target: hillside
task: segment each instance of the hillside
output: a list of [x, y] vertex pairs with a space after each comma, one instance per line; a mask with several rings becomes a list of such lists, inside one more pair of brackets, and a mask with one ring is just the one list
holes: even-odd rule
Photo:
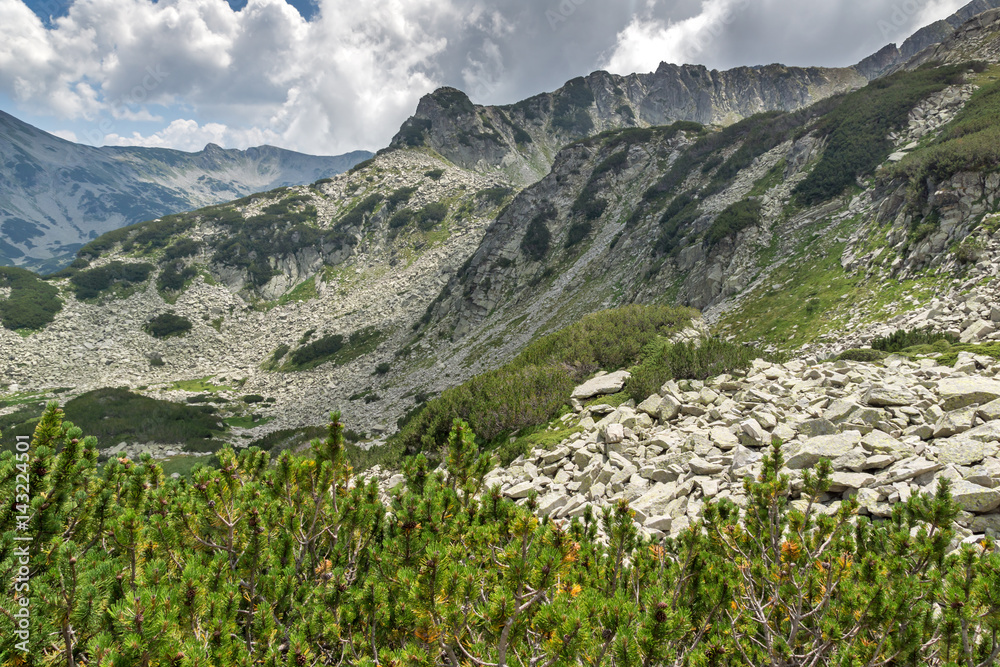
[[524, 189], [507, 171], [462, 167], [428, 146], [396, 147], [342, 175], [132, 227], [103, 236], [82, 249], [72, 267], [44, 283], [19, 274], [7, 277], [0, 314], [8, 314], [0, 339], [9, 354], [0, 360], [9, 402], [38, 401], [71, 384], [68, 396], [123, 385], [159, 399], [182, 401], [208, 396], [231, 402], [220, 414], [238, 425], [225, 437], [242, 445], [266, 434], [309, 427], [323, 411], [336, 407], [370, 443], [383, 443], [400, 418], [444, 390], [509, 361], [539, 337], [570, 325], [593, 312], [633, 303], [692, 306], [703, 312], [703, 330], [733, 341], [811, 359], [828, 357], [901, 327], [939, 326], [970, 342], [996, 339], [995, 329], [965, 315], [966, 301], [996, 299], [991, 283], [997, 188], [991, 150], [999, 72], [991, 44], [999, 21], [989, 12], [956, 31], [949, 52], [960, 65], [913, 67], [794, 112], [769, 111], [722, 127], [682, 121], [660, 126], [609, 130], [569, 144], [553, 155], [551, 171]]
[[362, 151], [335, 157], [316, 157], [267, 146], [238, 151], [211, 145], [197, 153], [151, 148], [91, 147], [70, 142], [48, 134], [0, 111], [0, 261], [0, 265], [14, 265], [49, 273], [68, 264], [79, 247], [103, 233], [137, 222], [234, 199], [263, 190], [311, 182], [343, 172], [372, 154]]

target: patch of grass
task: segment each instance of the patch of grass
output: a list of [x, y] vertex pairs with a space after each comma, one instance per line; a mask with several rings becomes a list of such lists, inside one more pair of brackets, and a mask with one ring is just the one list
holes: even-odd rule
[[278, 305], [284, 305], [290, 303], [297, 303], [306, 302], [318, 298], [319, 294], [316, 282], [316, 276], [311, 277], [295, 286], [292, 290], [278, 299]]
[[256, 418], [252, 415], [244, 415], [240, 416], [235, 416], [226, 418], [223, 420], [226, 425], [239, 428], [249, 429], [266, 424], [274, 420], [271, 418], [264, 418], [258, 417]]
[[941, 354], [935, 360], [940, 364], [946, 366], [953, 366], [957, 363], [959, 352], [965, 352], [1000, 359], [1000, 342], [957, 344], [942, 345], [938, 344], [931, 346], [916, 346], [904, 349], [900, 353], [913, 359], [931, 354]]
[[172, 383], [170, 389], [195, 393], [215, 393], [221, 391], [231, 390], [232, 387], [225, 385], [218, 385], [211, 382], [214, 375], [198, 379], [188, 380], [179, 380]]

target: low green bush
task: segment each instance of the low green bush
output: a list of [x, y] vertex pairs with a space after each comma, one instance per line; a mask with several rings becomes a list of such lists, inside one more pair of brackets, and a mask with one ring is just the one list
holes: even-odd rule
[[547, 202], [541, 206], [539, 211], [528, 224], [525, 234], [520, 244], [520, 248], [525, 255], [534, 261], [541, 261], [548, 253], [551, 241], [551, 233], [545, 223], [556, 218], [556, 211], [553, 205]]
[[842, 352], [837, 358], [838, 360], [871, 363], [876, 363], [883, 360], [888, 356], [887, 352], [879, 350], [864, 348], [854, 348]]
[[576, 245], [582, 241], [591, 233], [593, 225], [588, 219], [583, 221], [576, 222], [571, 225], [568, 231], [564, 247], [568, 249]]
[[632, 375], [626, 384], [625, 391], [630, 397], [639, 402], [656, 393], [665, 382], [672, 379], [706, 380], [720, 375], [748, 369], [753, 361], [759, 358], [778, 360], [756, 348], [712, 338], [703, 340], [698, 343], [673, 343], [661, 338], [650, 343], [644, 352], [642, 362], [632, 369]]
[[174, 336], [182, 336], [189, 332], [192, 328], [192, 324], [190, 320], [183, 316], [179, 316], [172, 312], [168, 312], [156, 316], [149, 320], [143, 329], [153, 337], [162, 339]]
[[69, 279], [76, 296], [79, 300], [96, 299], [114, 287], [121, 286], [125, 287], [145, 282], [156, 268], [152, 265], [147, 263], [127, 263], [119, 261], [113, 261], [102, 266], [78, 272]]
[[13, 267], [0, 267], [0, 287], [8, 288], [10, 292], [7, 298], [0, 301], [0, 323], [9, 330], [34, 330], [43, 328], [53, 321], [56, 315], [62, 309], [62, 302], [58, 297], [58, 289], [30, 271]]
[[568, 402], [572, 388], [598, 369], [617, 370], [637, 363], [647, 345], [658, 336], [666, 336], [679, 330], [690, 321], [694, 311], [681, 308], [634, 305], [587, 315], [575, 324], [531, 343], [512, 361], [499, 369], [478, 376], [430, 401], [407, 421], [394, 439], [406, 452], [438, 451], [454, 418], [471, 419], [478, 425], [477, 432], [494, 446], [507, 434], [528, 427], [541, 425], [558, 415]]
[[875, 338], [871, 343], [872, 349], [890, 353], [895, 353], [917, 345], [932, 345], [938, 341], [944, 340], [951, 344], [959, 343], [959, 338], [952, 334], [945, 332], [938, 332], [929, 327], [920, 329], [908, 331], [904, 330], [898, 330], [888, 336]]
[[124, 388], [107, 388], [88, 392], [67, 402], [64, 409], [66, 418], [90, 434], [95, 435], [102, 447], [111, 447], [120, 442], [141, 443], [152, 442], [168, 444], [183, 444], [188, 451], [214, 451], [223, 443], [215, 437], [226, 429], [215, 407], [205, 405], [193, 406], [155, 399], [136, 394]]
[[922, 100], [962, 80], [962, 75], [969, 65], [950, 65], [946, 66], [926, 66], [914, 71], [902, 71], [874, 81], [861, 89], [843, 96], [839, 105], [817, 123], [817, 130], [828, 142], [819, 161], [806, 178], [795, 187], [794, 194], [804, 205], [815, 205], [839, 195], [859, 177], [873, 172], [875, 168], [886, 160], [894, 147], [888, 135], [906, 124], [911, 110]]
[[741, 200], [723, 210], [711, 225], [705, 236], [705, 244], [709, 247], [713, 247], [723, 240], [734, 236], [740, 231], [760, 224], [762, 216], [762, 206], [757, 200]]

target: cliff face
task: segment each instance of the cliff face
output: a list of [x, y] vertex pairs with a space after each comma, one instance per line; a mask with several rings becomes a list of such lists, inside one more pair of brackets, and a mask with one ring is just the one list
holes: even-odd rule
[[462, 167], [479, 170], [501, 168], [516, 182], [533, 183], [549, 172], [554, 155], [565, 145], [600, 132], [633, 127], [665, 125], [678, 121], [727, 125], [760, 112], [796, 110], [828, 96], [860, 87], [867, 81], [854, 69], [802, 68], [774, 65], [718, 71], [692, 65], [679, 66], [662, 63], [655, 73], [620, 76], [601, 71], [568, 82], [561, 89], [506, 106], [478, 106], [458, 90], [443, 88], [422, 98], [415, 115], [406, 121], [389, 148], [426, 145]]

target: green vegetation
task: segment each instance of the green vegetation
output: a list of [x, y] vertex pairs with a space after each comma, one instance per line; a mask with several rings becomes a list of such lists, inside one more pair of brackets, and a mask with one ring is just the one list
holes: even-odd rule
[[548, 252], [551, 240], [551, 233], [548, 229], [546, 222], [554, 220], [557, 214], [554, 206], [547, 202], [540, 206], [539, 211], [528, 224], [525, 234], [520, 244], [521, 251], [533, 261], [541, 261]]
[[883, 360], [888, 356], [888, 352], [866, 348], [854, 348], [842, 352], [837, 358], [838, 360], [871, 363], [877, 363]]
[[632, 375], [626, 384], [625, 391], [634, 401], [641, 402], [651, 395], [659, 392], [660, 387], [670, 379], [706, 380], [724, 374], [747, 370], [755, 359], [770, 357], [762, 351], [756, 348], [712, 338], [704, 340], [698, 344], [690, 343], [671, 344], [667, 339], [659, 338], [649, 344], [640, 363], [632, 369]]
[[126, 263], [119, 261], [114, 261], [99, 267], [78, 272], [70, 278], [76, 297], [81, 300], [95, 299], [115, 288], [126, 288], [146, 281], [155, 268], [152, 264], [144, 263]]
[[[857, 499], [846, 498], [833, 515], [820, 512], [816, 501], [831, 489], [831, 466], [827, 460], [804, 472], [796, 504], [778, 444], [766, 452], [759, 474], [744, 478], [745, 509], [727, 499], [706, 501], [702, 517], [674, 539], [653, 543], [640, 536], [627, 500], [562, 524], [534, 517], [535, 499], [521, 507], [483, 484], [491, 459], [481, 454], [467, 423], [452, 424], [441, 455], [447, 472], [435, 472], [420, 455], [404, 466], [405, 485], [383, 504], [376, 484], [353, 477], [354, 456], [337, 415], [304, 456], [224, 449], [216, 457], [218, 468], [196, 467], [190, 480], [171, 480], [154, 460], [111, 461], [98, 470], [94, 441], [50, 406], [36, 430], [30, 464], [5, 453], [0, 460], [0, 482], [7, 497], [16, 498], [19, 471], [31, 470], [33, 498], [27, 528], [26, 555], [10, 548], [0, 553], [0, 571], [10, 590], [22, 564], [31, 572], [32, 626], [26, 654], [41, 664], [190, 665], [430, 665], [434, 664], [553, 665], [603, 664], [612, 667], [675, 665], [787, 667], [791, 665], [987, 665], [1000, 653], [995, 631], [1000, 554], [989, 538], [947, 556], [959, 510], [945, 477], [933, 496], [917, 493], [882, 522], [859, 516]], [[16, 617], [0, 613], [0, 654], [18, 657]], [[9, 535], [18, 529], [17, 504], [0, 515], [0, 532]]]
[[0, 322], [6, 328], [13, 331], [42, 329], [54, 320], [55, 316], [62, 308], [62, 303], [58, 296], [58, 289], [44, 281], [37, 275], [29, 271], [13, 267], [0, 267], [0, 288], [10, 289], [8, 297], [0, 301]]
[[659, 254], [675, 255], [681, 248], [681, 242], [687, 233], [691, 225], [697, 220], [700, 215], [699, 201], [690, 192], [675, 196], [659, 221], [661, 232], [654, 247]]
[[168, 292], [176, 292], [182, 290], [192, 279], [198, 275], [198, 271], [192, 266], [185, 266], [179, 262], [171, 262], [164, 267], [157, 279], [157, 288], [161, 293]]
[[876, 80], [856, 91], [845, 95], [839, 105], [818, 122], [816, 129], [828, 142], [821, 159], [806, 179], [797, 185], [794, 192], [800, 201], [807, 205], [815, 205], [839, 195], [860, 176], [870, 174], [887, 159], [893, 147], [888, 135], [905, 124], [910, 112], [920, 101], [952, 84], [960, 82], [968, 65], [926, 66], [914, 71], [899, 72]]
[[958, 343], [959, 339], [952, 334], [945, 332], [935, 332], [929, 327], [910, 331], [898, 330], [886, 337], [875, 338], [871, 343], [872, 349], [890, 353], [899, 352], [907, 348], [922, 345], [932, 345], [938, 341], [946, 341], [950, 344]]
[[575, 385], [599, 369], [615, 370], [635, 364], [646, 346], [659, 335], [668, 335], [684, 326], [691, 319], [692, 311], [663, 307], [628, 306], [624, 308], [587, 315], [579, 322], [556, 333], [542, 337], [527, 347], [512, 361], [499, 369], [475, 377], [460, 386], [447, 390], [438, 398], [431, 401], [405, 425], [395, 439], [408, 452], [437, 452], [444, 442], [454, 418], [467, 419], [477, 432], [491, 444], [503, 439], [510, 433], [546, 423], [560, 413]]
[[414, 147], [423, 145], [428, 131], [432, 128], [433, 124], [431, 120], [411, 117], [402, 126], [398, 136], [404, 145]]
[[339, 229], [320, 229], [316, 227], [317, 213], [315, 206], [303, 204], [297, 197], [291, 198], [266, 206], [261, 214], [245, 219], [236, 211], [229, 209], [220, 209], [206, 219], [219, 225], [225, 232], [213, 246], [214, 251], [212, 262], [246, 271], [251, 286], [257, 288], [264, 286], [275, 274], [275, 270], [271, 265], [271, 258], [287, 257], [306, 247], [314, 248], [323, 253], [334, 251], [355, 242], [353, 238]]
[[419, 188], [416, 186], [408, 186], [399, 188], [390, 193], [386, 198], [387, 206], [391, 209], [396, 209], [399, 205], [404, 204], [409, 201], [412, 196], [416, 193]]
[[288, 355], [288, 361], [279, 369], [283, 371], [308, 370], [324, 363], [333, 362], [338, 365], [346, 364], [360, 357], [373, 352], [386, 337], [385, 333], [380, 331], [375, 327], [368, 327], [354, 332], [348, 337], [338, 334], [329, 334], [311, 342], [305, 342], [306, 337], [300, 340], [299, 347]]
[[930, 193], [927, 189], [929, 182], [940, 183], [961, 172], [994, 172], [1000, 162], [1000, 82], [995, 81], [980, 88], [930, 145], [913, 152], [889, 169], [889, 176], [908, 178], [920, 204], [925, 201]]
[[760, 224], [761, 218], [762, 206], [758, 200], [744, 199], [729, 206], [719, 214], [706, 233], [705, 238], [705, 244], [709, 247], [713, 247], [723, 240], [734, 236], [743, 230]]
[[476, 193], [476, 199], [490, 206], [499, 206], [505, 202], [513, 193], [513, 189], [508, 187], [498, 186], [499, 187], [486, 188]]
[[592, 232], [592, 223], [588, 220], [573, 222], [568, 231], [564, 247], [568, 249], [576, 245], [585, 239]]
[[564, 87], [554, 96], [552, 126], [569, 134], [585, 136], [592, 133], [594, 126], [587, 109], [594, 103], [595, 99], [589, 85], [584, 78], [578, 77], [566, 83]]
[[144, 326], [144, 330], [153, 337], [162, 339], [174, 336], [182, 336], [189, 332], [192, 328], [192, 324], [190, 320], [183, 316], [179, 316], [172, 312], [167, 312], [154, 317]]
[[347, 213], [341, 217], [336, 226], [340, 228], [359, 227], [363, 224], [365, 217], [375, 212], [378, 207], [383, 201], [383, 195], [376, 193], [366, 197], [358, 203]]
[[[65, 413], [67, 418], [97, 437], [101, 448], [109, 448], [123, 441], [131, 443], [151, 442], [182, 445], [190, 452], [213, 452], [224, 443], [216, 438], [226, 429], [213, 406], [194, 406], [150, 398], [136, 394], [124, 388], [106, 388], [85, 393], [65, 403]], [[37, 404], [24, 406], [14, 413], [0, 418], [0, 427], [4, 436], [31, 435], [45, 405]]]
[[445, 170], [440, 168], [436, 168], [428, 171], [423, 174], [432, 180], [437, 181], [441, 179], [445, 172]]
[[181, 391], [197, 393], [207, 392], [212, 393], [231, 389], [231, 387], [224, 385], [218, 385], [211, 382], [213, 375], [208, 377], [191, 380], [180, 380], [172, 382], [171, 389]]

